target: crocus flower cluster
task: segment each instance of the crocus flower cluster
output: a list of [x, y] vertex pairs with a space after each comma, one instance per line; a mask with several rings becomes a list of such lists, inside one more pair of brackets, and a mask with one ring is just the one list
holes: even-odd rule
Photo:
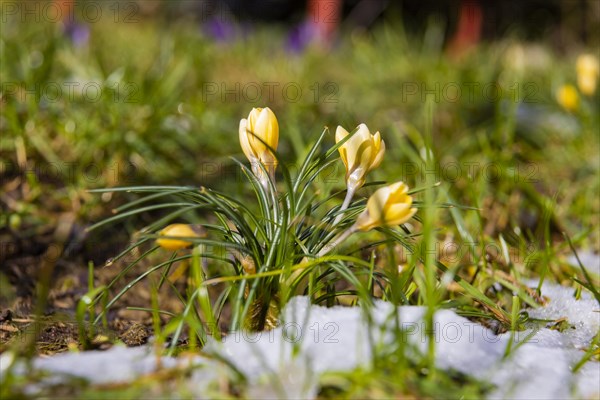
[[577, 58], [575, 67], [577, 75], [577, 87], [571, 84], [564, 84], [558, 88], [555, 94], [556, 100], [561, 107], [570, 112], [574, 112], [578, 111], [583, 99], [580, 98], [580, 93], [586, 96], [591, 97], [595, 94], [598, 81], [600, 74], [600, 63], [597, 57], [591, 54], [582, 54]]
[[[385, 151], [385, 143], [381, 138], [380, 133], [371, 134], [366, 124], [360, 124], [352, 135], [341, 126], [337, 127], [335, 138], [337, 143], [343, 142], [338, 149], [346, 170], [346, 186], [351, 198], [355, 191], [364, 185], [367, 174], [381, 164]], [[277, 167], [277, 160], [272, 151], [277, 149], [279, 135], [278, 122], [273, 112], [268, 108], [254, 108], [250, 113], [248, 119], [241, 119], [239, 128], [240, 142], [242, 149], [252, 165], [254, 172], [260, 179], [262, 168], [256, 167], [258, 161], [262, 163], [270, 175]], [[408, 187], [402, 182], [398, 182], [391, 185], [381, 188], [374, 193], [368, 201], [366, 209], [358, 218], [355, 225], [356, 230], [366, 231], [381, 226], [392, 226], [402, 224], [411, 218], [417, 210], [412, 207], [412, 198], [408, 193]]]
[[[334, 138], [339, 145], [338, 150], [346, 171], [345, 177], [347, 194], [333, 225], [339, 222], [357, 190], [365, 184], [367, 174], [381, 164], [386, 148], [379, 132], [371, 134], [366, 124], [360, 124], [352, 134], [339, 125]], [[279, 126], [276, 116], [269, 107], [264, 108], [253, 108], [246, 119], [241, 119], [239, 126], [239, 139], [242, 150], [250, 162], [252, 172], [267, 191], [269, 187], [269, 179], [274, 187], [275, 173], [278, 163], [276, 155], [279, 139]], [[408, 193], [408, 186], [402, 182], [397, 182], [379, 189], [369, 198], [365, 209], [357, 218], [355, 222], [339, 239], [344, 238], [356, 231], [367, 231], [379, 227], [400, 225], [409, 220], [417, 211], [412, 206], [413, 199]], [[187, 225], [175, 224], [167, 227], [161, 231], [157, 244], [167, 250], [176, 250], [190, 246], [190, 242], [180, 238], [188, 238], [199, 237], [197, 233]]]
[[591, 54], [583, 54], [578, 57], [576, 62], [577, 80], [578, 87], [582, 93], [588, 96], [592, 96], [595, 93], [598, 79], [600, 74], [600, 65], [598, 58]]

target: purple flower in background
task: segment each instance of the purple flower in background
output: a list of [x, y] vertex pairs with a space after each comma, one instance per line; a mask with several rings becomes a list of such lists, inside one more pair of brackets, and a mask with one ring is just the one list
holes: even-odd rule
[[64, 33], [71, 41], [76, 47], [82, 47], [88, 44], [90, 35], [90, 31], [89, 27], [85, 24], [79, 23], [75, 21], [65, 21], [63, 27], [64, 25]]
[[230, 41], [234, 39], [236, 35], [236, 29], [234, 25], [231, 21], [227, 21], [217, 17], [215, 17], [206, 22], [203, 27], [206, 34], [210, 37], [219, 42], [225, 42]]
[[316, 35], [315, 24], [306, 21], [293, 28], [288, 36], [286, 47], [290, 52], [295, 53], [301, 53], [314, 39]]

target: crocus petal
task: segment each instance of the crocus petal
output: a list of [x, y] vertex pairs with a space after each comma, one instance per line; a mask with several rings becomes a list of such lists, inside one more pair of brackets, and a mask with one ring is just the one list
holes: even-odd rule
[[383, 214], [391, 192], [390, 187], [386, 186], [379, 189], [371, 196], [367, 202], [366, 208], [371, 216], [373, 218], [379, 220]]
[[241, 119], [239, 126], [239, 136], [240, 144], [245, 155], [251, 162], [257, 159], [257, 156], [250, 145], [248, 138], [247, 123], [249, 122], [245, 119]]
[[[199, 236], [189, 225], [183, 224], [173, 224], [166, 227], [160, 231], [159, 235], [163, 236], [176, 237], [186, 237], [190, 238]], [[185, 240], [181, 240], [173, 238], [158, 238], [155, 243], [166, 250], [177, 250], [185, 248], [191, 245], [192, 243]]]
[[564, 108], [569, 111], [576, 111], [579, 106], [579, 96], [576, 88], [571, 85], [564, 85], [558, 90], [557, 95], [557, 100], [560, 105]]
[[248, 119], [242, 119], [240, 122], [240, 143], [245, 154], [252, 164], [252, 169], [255, 175], [262, 175], [262, 169], [259, 164], [259, 162], [264, 165], [271, 175], [273, 174], [277, 165], [277, 160], [274, 153], [278, 146], [279, 132], [279, 128], [276, 116], [269, 107], [263, 108], [253, 108], [249, 114]]
[[358, 126], [358, 132], [354, 135], [358, 137], [363, 141], [369, 140], [371, 139], [371, 135], [369, 130], [366, 124], [362, 123]]
[[[386, 149], [384, 140], [379, 139], [379, 143], [376, 147], [376, 153], [373, 160], [372, 161], [369, 170], [372, 170], [378, 167], [381, 163]], [[377, 132], [376, 135], [379, 135], [379, 132]]]
[[374, 150], [371, 141], [363, 141], [359, 146], [357, 152], [356, 151], [357, 156], [355, 161], [356, 163], [355, 168], [362, 168], [365, 172], [365, 176], [369, 169], [371, 164], [371, 160], [374, 155]]
[[590, 96], [594, 94], [596, 89], [597, 83], [597, 78], [592, 75], [582, 74], [577, 77], [577, 83], [579, 88], [583, 94]]
[[[348, 188], [355, 190], [363, 186], [368, 172], [376, 167], [381, 163], [385, 149], [385, 145], [381, 139], [379, 131], [375, 135], [371, 135], [367, 126], [363, 122], [356, 128], [356, 132], [339, 147], [340, 156], [346, 168], [346, 183]], [[338, 126], [336, 133], [336, 142], [340, 142], [350, 134], [342, 127]]]
[[408, 186], [402, 182], [401, 181], [393, 184], [389, 186], [390, 190], [390, 193], [389, 202], [394, 203], [402, 201], [404, 201], [407, 193], [408, 191]]
[[343, 139], [348, 135], [349, 135], [349, 132], [345, 130], [342, 126], [338, 126], [336, 130], [335, 137], [336, 143], [340, 142]]
[[408, 188], [403, 182], [398, 182], [391, 185], [378, 189], [368, 200], [365, 210], [359, 216], [355, 224], [355, 228], [363, 231], [367, 231], [376, 227], [385, 226], [393, 226], [401, 224], [409, 220], [416, 212], [416, 208], [411, 208], [412, 204], [412, 197], [407, 194]]
[[385, 221], [387, 226], [395, 226], [400, 225], [410, 220], [417, 210], [416, 208], [410, 208], [410, 210], [407, 206], [405, 210], [404, 208], [401, 213], [397, 213], [394, 218]]
[[385, 210], [385, 220], [386, 224], [393, 225], [397, 225], [405, 221], [406, 216], [411, 208], [411, 204], [403, 203], [395, 203]]
[[250, 126], [256, 126], [257, 121], [260, 114], [262, 110], [262, 108], [253, 108], [250, 112], [248, 117], [249, 125]]
[[417, 209], [415, 208], [411, 208], [403, 212], [402, 216], [397, 216], [399, 217], [392, 221], [386, 221], [387, 226], [392, 226], [401, 225], [410, 219], [417, 213]]
[[600, 72], [600, 63], [597, 58], [590, 54], [583, 54], [578, 57], [576, 63], [576, 67], [577, 73], [580, 73], [594, 75], [598, 75]]
[[582, 93], [586, 95], [591, 96], [595, 93], [597, 84], [597, 79], [600, 73], [600, 62], [593, 54], [583, 54], [578, 57], [576, 64], [578, 86]]
[[247, 131], [248, 140], [254, 154], [258, 157], [263, 150], [264, 146], [257, 138], [258, 134], [259, 135], [256, 129], [257, 127], [257, 121], [260, 114], [261, 108], [253, 108], [249, 114], [246, 127]]
[[263, 108], [258, 117], [256, 124], [255, 130], [257, 135], [270, 147], [274, 149], [278, 148], [279, 130], [278, 123], [274, 113], [267, 107]]
[[366, 208], [364, 212], [359, 215], [354, 225], [357, 230], [364, 231], [368, 231], [372, 229], [377, 226], [378, 222], [378, 220], [373, 219], [371, 215], [369, 213], [367, 209]]
[[347, 156], [347, 166], [348, 172], [350, 172], [357, 167], [360, 147], [363, 142], [358, 134], [359, 133], [354, 133], [354, 135], [347, 140], [343, 146], [346, 148]]
[[[340, 154], [340, 157], [342, 160], [347, 171], [348, 171], [348, 167], [347, 152], [346, 143], [337, 148]], [[349, 134], [343, 127], [339, 126], [338, 125], [335, 135], [336, 143], [338, 143], [342, 140]]]

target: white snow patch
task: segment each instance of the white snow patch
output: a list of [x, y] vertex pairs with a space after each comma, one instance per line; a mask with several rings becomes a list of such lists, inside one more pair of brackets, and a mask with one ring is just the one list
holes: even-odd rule
[[547, 343], [551, 347], [557, 347], [583, 349], [587, 347], [593, 337], [597, 333], [600, 328], [600, 305], [586, 289], [582, 290], [581, 297], [578, 301], [575, 297], [573, 289], [555, 285], [546, 284], [542, 286], [541, 294], [549, 299], [548, 303], [545, 307], [527, 310], [531, 318], [553, 320], [557, 320], [561, 318], [566, 318], [569, 324], [573, 325], [573, 329], [568, 329], [560, 333], [552, 331], [555, 335], [554, 340], [548, 339], [542, 342]]
[[[592, 273], [600, 277], [600, 254], [597, 254], [590, 251], [578, 251], [577, 254], [581, 262], [588, 273]], [[574, 254], [567, 256], [567, 262], [572, 265], [578, 267], [580, 266], [578, 261]]]
[[45, 358], [37, 358], [34, 363], [34, 367], [38, 369], [52, 371], [53, 373], [81, 378], [100, 384], [109, 383], [128, 382], [140, 376], [154, 372], [160, 367], [174, 367], [178, 363], [174, 358], [164, 357], [160, 359], [161, 365], [158, 364], [159, 359], [154, 355], [150, 347], [137, 347], [129, 348], [122, 346], [115, 346], [107, 351], [90, 351], [74, 353], [64, 353]]
[[[489, 398], [540, 399], [571, 398], [597, 398], [600, 394], [600, 363], [590, 361], [574, 375], [571, 368], [584, 356], [584, 351], [599, 328], [600, 316], [598, 303], [585, 291], [579, 301], [574, 298], [572, 289], [545, 283], [541, 293], [549, 298], [548, 306], [528, 311], [532, 318], [554, 320], [565, 317], [574, 328], [561, 332], [544, 328], [534, 332], [530, 330], [516, 333], [513, 339], [513, 353], [505, 359], [504, 354], [511, 337], [510, 333], [495, 336], [489, 329], [460, 316], [450, 310], [438, 310], [435, 315], [436, 364], [443, 369], [453, 369], [497, 385]], [[378, 301], [371, 311], [372, 324], [370, 328], [360, 308], [310, 306], [307, 297], [296, 297], [288, 303], [281, 326], [271, 331], [249, 336], [243, 333], [234, 333], [221, 343], [212, 342], [208, 348], [225, 356], [253, 382], [261, 382], [261, 395], [269, 393], [268, 397], [295, 398], [311, 398], [316, 391], [316, 382], [311, 372], [346, 371], [359, 367], [370, 368], [372, 345], [382, 348], [393, 339], [390, 334], [395, 314], [390, 303]], [[422, 307], [404, 306], [397, 309], [401, 326], [407, 330], [408, 342], [423, 353], [428, 341], [423, 320], [426, 309]], [[292, 371], [297, 383], [292, 386], [280, 373]], [[269, 378], [271, 391], [265, 390]]]
[[[377, 301], [370, 313], [371, 325], [360, 308], [311, 306], [307, 297], [296, 297], [291, 300], [284, 311], [280, 326], [272, 331], [259, 333], [233, 332], [220, 342], [210, 341], [205, 349], [229, 360], [249, 381], [248, 396], [252, 398], [314, 398], [318, 391], [319, 374], [328, 371], [348, 371], [358, 367], [370, 368], [373, 349], [385, 349], [394, 338], [391, 333], [396, 316], [406, 333], [408, 347], [423, 352], [428, 344], [423, 319], [426, 311], [424, 307], [406, 306], [395, 308], [389, 303]], [[527, 310], [532, 318], [554, 320], [565, 317], [574, 328], [561, 332], [544, 328], [536, 332], [519, 332], [515, 335], [512, 355], [504, 360], [505, 349], [511, 337], [510, 333], [495, 335], [488, 329], [449, 310], [440, 310], [435, 313], [436, 364], [443, 369], [453, 369], [495, 384], [496, 388], [489, 398], [539, 399], [562, 398], [598, 398], [600, 394], [600, 362], [589, 361], [575, 375], [571, 369], [584, 356], [584, 351], [600, 327], [599, 304], [585, 291], [580, 300], [574, 299], [572, 289], [546, 283], [542, 288], [542, 294], [550, 299], [547, 307]], [[163, 356], [159, 365], [151, 347], [125, 348], [117, 346], [107, 351], [72, 353], [34, 360], [35, 368], [55, 373], [80, 377], [95, 383], [126, 382], [161, 368], [181, 367], [183, 360]], [[217, 381], [224, 368], [219, 362], [198, 357], [192, 362], [202, 367], [194, 372], [189, 382], [190, 389], [200, 397], [205, 397], [210, 381]]]

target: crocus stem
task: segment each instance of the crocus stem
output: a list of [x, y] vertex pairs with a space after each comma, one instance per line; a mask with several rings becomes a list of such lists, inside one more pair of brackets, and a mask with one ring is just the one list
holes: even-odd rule
[[338, 214], [333, 223], [334, 226], [337, 225], [342, 218], [346, 209], [347, 209], [351, 202], [354, 195], [356, 189], [348, 187], [347, 191], [346, 196], [342, 205], [338, 212]]
[[266, 171], [257, 167], [252, 170], [255, 176], [260, 182], [266, 194], [271, 196], [273, 203], [276, 203], [277, 193], [275, 175], [275, 171], [274, 167], [270, 166], [265, 166]]
[[264, 180], [263, 178], [263, 183], [266, 192], [270, 194], [273, 208], [275, 215], [277, 214], [277, 193], [275, 173], [275, 168], [272, 166], [267, 166], [268, 173], [266, 177], [263, 174]]
[[353, 233], [357, 230], [354, 225], [353, 225], [334, 239], [320, 250], [320, 251], [317, 255], [317, 257], [322, 257], [335, 248], [341, 243], [345, 240]]
[[276, 180], [275, 173], [275, 167], [271, 165], [268, 168], [268, 178], [270, 182], [272, 185], [274, 197], [276, 198], [277, 196]]
[[270, 178], [260, 178], [260, 182], [266, 194], [267, 192], [267, 194], [271, 193], [271, 191], [268, 179]]
[[[355, 224], [336, 237], [333, 241], [329, 243], [320, 250], [316, 258], [322, 257], [332, 250], [336, 247], [346, 239], [353, 233], [357, 231]], [[288, 286], [290, 285], [302, 274], [306, 267], [297, 269], [288, 277], [286, 281]], [[309, 257], [304, 257], [300, 263], [301, 265], [309, 263]]]

